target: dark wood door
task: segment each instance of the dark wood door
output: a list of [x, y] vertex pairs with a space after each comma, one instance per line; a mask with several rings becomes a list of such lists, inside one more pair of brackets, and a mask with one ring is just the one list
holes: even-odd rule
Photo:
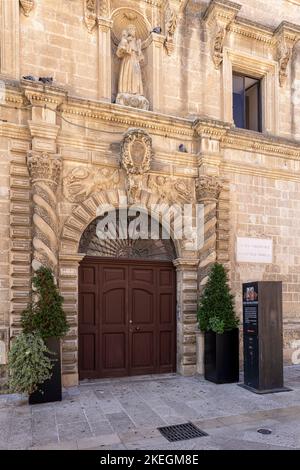
[[155, 262], [128, 260], [117, 260], [105, 258], [86, 257], [81, 263], [79, 270], [79, 374], [81, 379], [88, 378], [113, 377], [132, 375], [171, 372], [176, 370], [176, 296], [175, 271], [171, 262]]

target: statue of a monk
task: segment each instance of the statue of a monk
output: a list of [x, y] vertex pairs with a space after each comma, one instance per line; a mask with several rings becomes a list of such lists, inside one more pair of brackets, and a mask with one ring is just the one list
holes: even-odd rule
[[140, 64], [142, 63], [144, 59], [141, 48], [141, 40], [136, 38], [136, 29], [134, 25], [129, 25], [126, 30], [123, 31], [121, 40], [118, 46], [116, 54], [121, 60], [120, 72], [118, 86], [118, 93], [116, 101], [119, 104], [145, 109], [149, 109], [149, 102], [143, 95], [143, 88], [141, 68]]

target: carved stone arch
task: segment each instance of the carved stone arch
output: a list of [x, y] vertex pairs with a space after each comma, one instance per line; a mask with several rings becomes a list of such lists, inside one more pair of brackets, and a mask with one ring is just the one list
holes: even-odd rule
[[[79, 244], [83, 233], [96, 217], [98, 208], [109, 205], [116, 207], [126, 207], [127, 195], [125, 189], [113, 189], [94, 193], [84, 201], [76, 206], [65, 222], [62, 229], [60, 241], [59, 272], [58, 279], [61, 293], [64, 298], [64, 308], [71, 328], [67, 336], [62, 343], [62, 361], [63, 383], [65, 387], [78, 385], [78, 272], [79, 264], [85, 255], [79, 253]], [[196, 341], [195, 333], [197, 326], [196, 314], [197, 306], [197, 285], [199, 260], [196, 255], [191, 252], [187, 255], [188, 252], [184, 249], [184, 240], [177, 240], [173, 238], [177, 257], [173, 262], [176, 268], [177, 275], [177, 371], [184, 375], [193, 375], [196, 371]], [[148, 188], [141, 191], [140, 204], [149, 208], [151, 204], [158, 204], [166, 200]]]

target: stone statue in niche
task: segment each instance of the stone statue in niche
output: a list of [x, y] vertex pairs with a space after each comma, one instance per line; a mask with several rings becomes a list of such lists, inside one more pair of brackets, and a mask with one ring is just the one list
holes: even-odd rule
[[123, 31], [121, 40], [118, 46], [116, 53], [121, 62], [118, 86], [118, 94], [116, 99], [116, 103], [127, 106], [149, 110], [149, 101], [144, 97], [141, 68], [144, 58], [142, 53], [141, 40], [136, 37], [136, 28], [132, 23]]

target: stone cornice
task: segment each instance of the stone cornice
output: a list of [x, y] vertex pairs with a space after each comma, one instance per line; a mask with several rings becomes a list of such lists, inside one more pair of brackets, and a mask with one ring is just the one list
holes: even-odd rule
[[238, 18], [235, 22], [231, 23], [228, 28], [228, 31], [235, 33], [254, 40], [260, 41], [271, 46], [275, 45], [274, 34], [273, 29], [260, 24], [255, 22], [253, 22], [243, 18]]
[[[153, 135], [170, 136], [180, 139], [184, 138], [190, 141], [196, 136], [219, 140], [222, 148], [234, 148], [254, 152], [258, 152], [293, 159], [300, 160], [300, 142], [279, 137], [265, 135], [240, 129], [233, 128], [231, 124], [221, 121], [202, 117], [192, 120], [146, 111], [139, 110], [105, 102], [91, 101], [73, 97], [66, 97], [59, 108], [58, 113], [62, 113], [63, 117], [72, 122], [72, 116], [76, 117], [76, 124], [80, 118], [94, 121], [100, 124], [92, 130], [99, 133], [111, 132], [111, 125], [115, 126], [114, 133], [122, 135], [124, 128], [137, 127], [143, 128]], [[0, 128], [0, 135], [18, 139], [30, 140], [30, 135], [29, 127], [6, 122], [2, 122]], [[79, 140], [87, 144], [92, 150], [102, 145], [94, 139], [92, 135], [83, 138], [76, 135], [76, 125], [73, 133], [61, 131], [59, 135], [59, 145], [75, 143]], [[21, 90], [14, 87], [12, 93], [16, 103], [21, 103], [24, 96]], [[39, 94], [43, 103], [47, 102], [48, 89]], [[89, 127], [89, 122], [84, 122], [80, 124]], [[191, 158], [192, 154], [187, 154], [187, 158]], [[179, 160], [179, 153], [174, 152]], [[183, 159], [186, 154], [180, 153]]]
[[249, 131], [238, 129], [231, 129], [221, 138], [221, 147], [226, 148], [233, 148], [253, 152], [267, 154], [275, 156], [277, 155], [283, 157], [297, 160], [300, 159], [300, 143], [296, 141], [286, 139], [279, 137], [267, 136]]
[[[5, 106], [5, 104], [10, 105], [12, 105], [19, 108], [24, 106], [29, 103], [28, 102], [26, 98], [20, 93], [19, 84], [18, 82], [15, 83], [8, 80], [4, 80], [5, 87], [4, 88], [0, 90], [1, 95], [1, 99], [0, 104]], [[1, 81], [1, 77], [0, 75], [0, 79]]]
[[206, 118], [199, 118], [194, 121], [193, 125], [194, 131], [201, 137], [208, 137], [213, 139], [220, 140], [228, 131], [233, 126], [229, 123], [225, 123], [224, 121], [215, 120]]
[[102, 122], [111, 123], [124, 127], [140, 127], [146, 129], [151, 133], [156, 134], [171, 135], [180, 137], [184, 136], [192, 138], [194, 136], [193, 123], [187, 119], [164, 115], [149, 111], [137, 110], [131, 108], [104, 102], [94, 102], [83, 100], [76, 98], [68, 98], [67, 102], [63, 103], [60, 108], [60, 112], [69, 120], [72, 116], [84, 118], [88, 120], [94, 120]]
[[20, 125], [12, 123], [6, 122], [1, 122], [1, 119], [0, 122], [0, 136], [2, 137], [6, 137], [14, 139], [26, 140], [29, 141], [30, 139], [30, 132], [27, 126]]
[[33, 105], [46, 105], [52, 109], [56, 109], [67, 97], [67, 92], [65, 89], [51, 85], [46, 85], [39, 82], [35, 82], [27, 80], [20, 80], [20, 86], [24, 94], [28, 101]]
[[223, 161], [220, 167], [220, 173], [225, 174], [223, 173], [227, 171], [239, 174], [243, 174], [261, 177], [271, 179], [300, 182], [300, 173], [296, 173], [291, 171], [268, 168], [264, 167], [260, 165], [255, 166], [253, 165], [239, 162]]
[[222, 18], [222, 19], [230, 21], [237, 15], [241, 8], [240, 4], [225, 0], [212, 0], [204, 13], [203, 18], [204, 21], [209, 23], [216, 17]]

